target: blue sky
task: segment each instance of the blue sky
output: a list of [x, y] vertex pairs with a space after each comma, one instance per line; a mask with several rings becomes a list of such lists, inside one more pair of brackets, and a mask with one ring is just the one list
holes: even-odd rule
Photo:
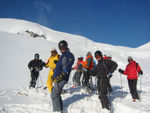
[[122, 46], [137, 47], [146, 43], [150, 41], [150, 0], [0, 0], [0, 18], [12, 18], [21, 19], [29, 21], [38, 23], [45, 26], [55, 30], [75, 34], [82, 35], [94, 41], [104, 43]]

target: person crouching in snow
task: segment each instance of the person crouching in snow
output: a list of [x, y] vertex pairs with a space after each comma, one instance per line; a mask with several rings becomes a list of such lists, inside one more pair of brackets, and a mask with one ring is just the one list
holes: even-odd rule
[[56, 49], [54, 48], [51, 49], [51, 54], [45, 66], [45, 67], [49, 67], [50, 69], [48, 76], [47, 83], [47, 87], [50, 93], [53, 87], [53, 81], [52, 77], [53, 79], [54, 70], [56, 67], [56, 65], [59, 59], [60, 55], [58, 54]]
[[31, 75], [31, 79], [30, 83], [29, 88], [35, 88], [37, 79], [38, 79], [39, 74], [39, 70], [40, 72], [45, 64], [45, 62], [44, 62], [40, 59], [38, 58], [40, 57], [39, 54], [35, 54], [34, 57], [35, 58], [28, 63], [28, 68], [30, 69]]
[[78, 57], [78, 59], [77, 64], [71, 69], [74, 70], [75, 68], [76, 71], [73, 77], [73, 84], [75, 84], [71, 87], [76, 87], [81, 85], [80, 80], [81, 76], [83, 72], [83, 66], [84, 62], [83, 61], [83, 57]]
[[102, 108], [107, 108], [105, 109], [110, 110], [110, 103], [107, 96], [108, 91], [107, 90], [108, 85], [109, 81], [110, 77], [111, 79], [112, 74], [116, 69], [118, 65], [117, 64], [117, 63], [111, 60], [105, 59], [103, 59], [101, 51], [96, 51], [95, 53], [95, 57], [98, 62], [98, 63], [95, 67], [93, 71], [91, 72], [93, 76], [97, 76], [98, 79], [97, 84], [99, 94], [99, 98], [101, 102], [102, 106]]
[[64, 40], [63, 40], [58, 43], [59, 50], [60, 50], [62, 54], [58, 61], [56, 65], [56, 68], [55, 68], [53, 77], [54, 81], [54, 86], [51, 93], [52, 103], [54, 113], [62, 113], [63, 109], [63, 104], [61, 96], [61, 93], [65, 84], [68, 82], [72, 67], [73, 63], [74, 63], [74, 59], [75, 59], [73, 54], [70, 51], [68, 47], [68, 43]]
[[136, 86], [137, 86], [138, 73], [139, 74], [141, 74], [142, 76], [143, 73], [138, 63], [135, 62], [131, 56], [129, 57], [128, 58], [128, 65], [127, 65], [125, 70], [119, 69], [118, 71], [123, 74], [127, 75], [128, 83], [128, 84], [130, 91], [133, 101], [134, 102], [137, 100], [135, 99], [139, 100], [139, 98]]

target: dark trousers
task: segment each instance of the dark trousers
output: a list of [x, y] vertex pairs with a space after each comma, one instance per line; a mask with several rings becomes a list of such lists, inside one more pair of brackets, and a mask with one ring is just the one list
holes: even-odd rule
[[102, 106], [102, 108], [105, 108], [109, 110], [110, 108], [110, 103], [107, 96], [108, 92], [108, 89], [107, 91], [109, 81], [108, 78], [100, 78], [102, 79], [98, 79], [97, 86], [98, 86], [99, 98], [101, 102]]
[[110, 78], [108, 81], [108, 89], [110, 93], [112, 91], [112, 87], [110, 82]]
[[90, 76], [90, 70], [85, 71], [83, 73], [82, 84], [85, 88], [86, 87], [90, 88], [89, 82]]
[[32, 70], [31, 73], [31, 77], [30, 86], [28, 87], [33, 87], [33, 88], [36, 86], [36, 82], [39, 75], [39, 72]]
[[136, 86], [137, 86], [137, 79], [131, 79], [133, 80], [128, 79], [128, 84], [132, 98], [133, 99], [139, 99], [139, 98]]

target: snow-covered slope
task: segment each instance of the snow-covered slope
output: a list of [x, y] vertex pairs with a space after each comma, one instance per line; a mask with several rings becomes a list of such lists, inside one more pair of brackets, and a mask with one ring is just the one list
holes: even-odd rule
[[[150, 60], [150, 53], [149, 55], [150, 47], [150, 42], [138, 48], [131, 48], [111, 45], [99, 43], [94, 42], [82, 36], [74, 35], [60, 32], [52, 30], [38, 24], [29, 22], [23, 20], [9, 19], [0, 19], [0, 73], [0, 112], [3, 113], [52, 113], [52, 109], [51, 102], [48, 91], [46, 90], [39, 89], [39, 92], [33, 89], [30, 90], [27, 88], [30, 80], [30, 73], [27, 67], [28, 62], [32, 59], [35, 53], [39, 53], [42, 60], [46, 62], [50, 54], [50, 50], [52, 47], [56, 47], [58, 51], [57, 45], [60, 40], [65, 39], [69, 44], [70, 50], [74, 53], [75, 57], [80, 56], [85, 57], [87, 51], [91, 51], [93, 54], [96, 50], [100, 50], [106, 54], [112, 55], [113, 60], [114, 60], [119, 64], [119, 68], [124, 69], [127, 62], [127, 56], [132, 56], [140, 64], [142, 68], [144, 73], [143, 78], [139, 80], [138, 85], [138, 90], [140, 87], [140, 80], [142, 80], [142, 102], [132, 103], [127, 83], [126, 76], [122, 76], [123, 88], [124, 95], [122, 98], [121, 93], [120, 74], [116, 71], [113, 78], [111, 80], [113, 87], [114, 91], [111, 95], [111, 99], [114, 113], [129, 113], [133, 112], [138, 113], [149, 113], [150, 99], [146, 97], [150, 96], [150, 90], [149, 86], [150, 84], [149, 80], [150, 78], [149, 74]], [[64, 105], [64, 113], [98, 113], [105, 112], [101, 110], [101, 106], [96, 93], [89, 95], [85, 94], [84, 90], [80, 87], [74, 89], [70, 88], [72, 83], [72, 77], [74, 73], [72, 70], [71, 76], [69, 82], [64, 88], [69, 92], [63, 95]], [[45, 35], [47, 40], [39, 38], [34, 38], [30, 36], [25, 33], [26, 29], [40, 35]], [[41, 72], [40, 75], [45, 85], [49, 69], [44, 68]], [[18, 91], [23, 92], [30, 96], [18, 96]], [[41, 82], [39, 81], [41, 86]]]

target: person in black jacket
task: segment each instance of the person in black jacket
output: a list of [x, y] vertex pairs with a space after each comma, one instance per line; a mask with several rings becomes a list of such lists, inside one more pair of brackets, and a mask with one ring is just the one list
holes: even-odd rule
[[109, 80], [112, 75], [112, 74], [116, 69], [118, 65], [117, 64], [117, 63], [111, 60], [105, 59], [103, 59], [102, 54], [100, 51], [96, 51], [95, 53], [95, 57], [98, 62], [98, 64], [94, 67], [96, 68], [92, 71], [92, 75], [95, 76], [97, 75], [98, 80], [97, 83], [99, 95], [99, 98], [101, 102], [102, 106], [102, 108], [106, 108], [106, 109], [110, 110], [110, 103], [108, 99], [107, 94], [108, 93], [107, 90], [109, 82]]
[[39, 60], [39, 54], [35, 54], [34, 59], [29, 62], [28, 67], [30, 69], [31, 75], [31, 79], [29, 87], [30, 89], [32, 87], [33, 89], [36, 85], [36, 82], [39, 75], [39, 70], [40, 72], [45, 64], [40, 58]]

